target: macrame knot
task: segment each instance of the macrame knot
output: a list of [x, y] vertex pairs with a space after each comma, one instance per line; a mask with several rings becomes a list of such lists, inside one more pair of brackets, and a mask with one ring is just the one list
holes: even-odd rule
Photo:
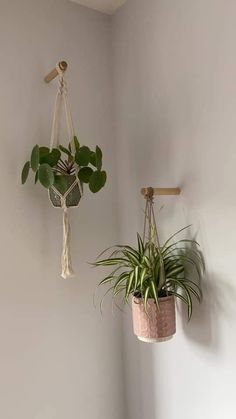
[[154, 200], [154, 189], [152, 187], [148, 187], [146, 190], [145, 197], [148, 201], [153, 202]]
[[64, 94], [64, 80], [63, 75], [60, 75], [59, 78], [58, 88], [58, 92], [62, 95]]

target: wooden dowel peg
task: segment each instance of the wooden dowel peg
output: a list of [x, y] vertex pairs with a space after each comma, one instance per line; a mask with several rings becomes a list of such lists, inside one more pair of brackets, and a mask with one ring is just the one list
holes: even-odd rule
[[180, 195], [182, 189], [178, 188], [143, 188], [141, 190], [142, 195], [144, 195], [146, 197], [149, 193], [150, 189], [154, 190], [153, 191], [153, 195]]
[[[58, 69], [56, 67], [44, 78], [45, 82], [49, 83], [50, 82], [54, 79], [59, 75]], [[59, 67], [61, 71], [65, 72], [68, 66], [68, 65], [66, 61], [61, 61], [58, 63], [58, 67]]]

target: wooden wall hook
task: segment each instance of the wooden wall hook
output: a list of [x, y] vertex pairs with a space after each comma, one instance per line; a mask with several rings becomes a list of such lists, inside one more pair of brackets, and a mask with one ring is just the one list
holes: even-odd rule
[[[50, 73], [45, 76], [44, 80], [48, 83], [52, 81], [54, 79], [59, 75], [59, 73], [57, 69], [57, 67], [55, 67]], [[58, 64], [58, 65], [61, 70], [61, 71], [65, 72], [68, 66], [68, 65], [66, 61], [60, 61]]]
[[180, 195], [181, 191], [181, 189], [179, 188], [153, 188], [147, 187], [149, 188], [142, 188], [141, 190], [141, 194], [146, 197], [151, 189], [153, 190], [153, 195]]

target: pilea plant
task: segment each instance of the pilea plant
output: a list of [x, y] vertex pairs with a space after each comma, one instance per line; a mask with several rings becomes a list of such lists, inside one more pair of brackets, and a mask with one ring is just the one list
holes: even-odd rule
[[107, 177], [106, 172], [102, 168], [102, 150], [97, 145], [95, 151], [90, 150], [90, 148], [86, 146], [81, 146], [76, 136], [67, 148], [61, 145], [57, 148], [51, 150], [47, 147], [35, 145], [32, 150], [30, 160], [26, 162], [23, 168], [21, 176], [22, 184], [23, 184], [27, 181], [30, 170], [34, 171], [35, 177], [35, 183], [40, 182], [42, 186], [48, 189], [53, 186], [58, 189], [63, 193], [68, 187], [67, 177], [76, 175], [81, 183], [85, 183], [89, 185], [91, 192], [95, 193], [105, 186]]

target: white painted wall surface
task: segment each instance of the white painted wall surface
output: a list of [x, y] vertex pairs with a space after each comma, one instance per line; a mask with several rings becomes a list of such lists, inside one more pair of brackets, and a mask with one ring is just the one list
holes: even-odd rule
[[111, 14], [115, 13], [116, 10], [124, 4], [126, 0], [71, 0], [79, 4], [102, 12], [102, 13]]
[[193, 318], [190, 324], [178, 314], [178, 333], [172, 342], [151, 346], [140, 343], [132, 336], [130, 313], [125, 316], [126, 389], [129, 408], [128, 419], [200, 419], [234, 419], [236, 407], [235, 391], [236, 349], [236, 290], [235, 267], [236, 237], [236, 93], [235, 85], [236, 63], [235, 45], [236, 27], [236, 5], [235, 1], [211, 0], [131, 0], [113, 17], [113, 54], [117, 149], [120, 208], [120, 240], [134, 243], [136, 231], [142, 227], [142, 199], [138, 190], [143, 186], [180, 186], [184, 189], [181, 197], [160, 198], [155, 208], [165, 205], [158, 218], [162, 237], [189, 223], [194, 223], [193, 232], [201, 244], [207, 263], [207, 278], [204, 288], [205, 300], [201, 307], [196, 306]]
[[[87, 263], [92, 260], [102, 248], [115, 241], [116, 231], [116, 209], [114, 187], [114, 156], [111, 111], [110, 21], [108, 17], [81, 7], [66, 0], [0, 0], [0, 133], [1, 143], [0, 166], [1, 214], [0, 221], [1, 243], [0, 308], [1, 343], [0, 348], [0, 418], [5, 419], [112, 419], [124, 419], [120, 327], [119, 315], [113, 319], [109, 309], [101, 319], [99, 308], [95, 309], [93, 305], [93, 293], [99, 278], [97, 272], [91, 269]], [[19, 184], [21, 169], [34, 143], [49, 144], [52, 111], [56, 90], [56, 82], [46, 86], [42, 79], [60, 58], [69, 62], [68, 78], [74, 117], [81, 141], [93, 146], [99, 143], [104, 150], [104, 163], [109, 173], [109, 184], [99, 195], [93, 196], [87, 193], [78, 210], [71, 211], [73, 260], [77, 278], [66, 281], [59, 277], [62, 236], [61, 212], [52, 208], [48, 202], [46, 192], [30, 183], [23, 187]]]

